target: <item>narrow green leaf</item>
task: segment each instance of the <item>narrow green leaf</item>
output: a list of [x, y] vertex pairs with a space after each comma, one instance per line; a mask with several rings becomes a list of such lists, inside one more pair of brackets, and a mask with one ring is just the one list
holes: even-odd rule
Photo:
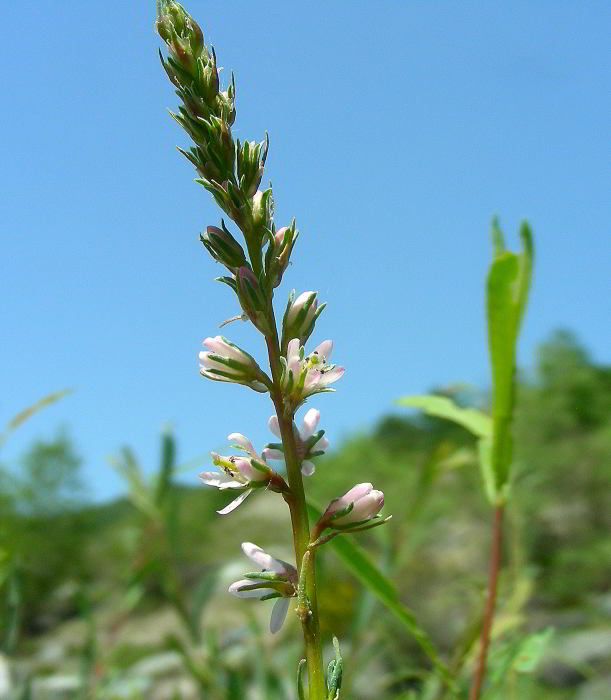
[[[453, 692], [457, 692], [457, 687], [448, 668], [443, 662], [429, 635], [420, 627], [413, 612], [399, 600], [397, 591], [393, 583], [385, 576], [379, 570], [370, 559], [362, 547], [346, 536], [338, 536], [331, 540], [330, 544], [346, 566], [366, 587], [370, 589], [387, 608], [399, 619], [414, 638], [431, 661], [437, 672], [444, 680]], [[309, 515], [312, 520], [318, 520], [322, 514], [320, 509], [308, 502]]]
[[523, 221], [520, 232], [523, 249], [520, 254], [495, 250], [496, 257], [490, 267], [487, 280], [487, 298], [488, 340], [493, 382], [493, 435], [491, 449], [491, 467], [494, 474], [496, 495], [501, 495], [509, 479], [509, 472], [512, 456], [512, 443], [511, 426], [515, 396], [516, 346], [521, 322], [525, 308], [532, 274], [533, 252], [532, 233], [528, 224]]
[[516, 307], [511, 290], [516, 283], [519, 271], [518, 257], [511, 253], [506, 253], [492, 264], [488, 277], [488, 328], [489, 348], [494, 388], [493, 397], [493, 426], [492, 463], [497, 491], [507, 482], [512, 453], [512, 442], [510, 427], [514, 401], [515, 348], [517, 337], [517, 326]]
[[492, 431], [492, 421], [490, 417], [477, 409], [459, 407], [450, 399], [446, 397], [433, 395], [410, 395], [396, 400], [401, 405], [422, 409], [429, 415], [450, 420], [462, 426], [478, 437], [488, 437]]

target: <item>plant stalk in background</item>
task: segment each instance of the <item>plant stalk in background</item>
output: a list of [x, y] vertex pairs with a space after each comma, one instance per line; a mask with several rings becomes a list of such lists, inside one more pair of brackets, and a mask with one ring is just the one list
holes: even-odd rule
[[502, 531], [505, 506], [510, 496], [510, 471], [513, 449], [513, 442], [511, 430], [515, 400], [516, 350], [518, 337], [531, 283], [534, 250], [531, 228], [525, 221], [521, 225], [522, 252], [518, 254], [506, 250], [503, 234], [496, 219], [491, 223], [494, 257], [487, 276], [487, 305], [488, 341], [493, 380], [492, 417], [472, 408], [462, 408], [443, 396], [409, 396], [398, 400], [401, 405], [421, 408], [430, 415], [451, 420], [473, 433], [478, 440], [479, 461], [484, 489], [488, 499], [494, 510], [487, 599], [481, 629], [480, 648], [469, 696], [470, 700], [478, 700], [484, 680], [488, 648], [494, 617], [499, 574], [502, 562]]

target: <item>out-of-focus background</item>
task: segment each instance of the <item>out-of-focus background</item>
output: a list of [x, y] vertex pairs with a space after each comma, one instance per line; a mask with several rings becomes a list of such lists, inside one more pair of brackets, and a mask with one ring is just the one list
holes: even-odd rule
[[[486, 407], [488, 386], [483, 284], [490, 253], [486, 231], [494, 212], [511, 235], [523, 215], [531, 219], [536, 241], [535, 281], [521, 341], [514, 498], [507, 525], [508, 548], [493, 655], [490, 697], [605, 698], [611, 672], [609, 503], [611, 393], [608, 258], [609, 187], [607, 121], [611, 91], [604, 50], [611, 13], [608, 3], [347, 3], [235, 3], [220, 7], [194, 0], [189, 6], [218, 55], [225, 79], [235, 69], [238, 101], [235, 137], [260, 140], [267, 128], [271, 142], [266, 174], [274, 183], [278, 226], [295, 216], [302, 234], [276, 300], [281, 310], [290, 289], [317, 289], [329, 303], [312, 341], [335, 338], [335, 360], [348, 368], [336, 392], [315, 402], [332, 445], [307, 487], [320, 505], [362, 480], [385, 490], [391, 524], [359, 539], [463, 679], [468, 676], [486, 576], [489, 513], [479, 486], [473, 443], [466, 432], [392, 407], [395, 397], [434, 389], [465, 404]], [[186, 139], [163, 109], [177, 103], [156, 56], [153, 3], [41, 2], [3, 7], [3, 41], [2, 218], [0, 426], [50, 392], [74, 389], [3, 433], [0, 449], [0, 698], [292, 698], [294, 663], [301, 653], [294, 619], [274, 638], [266, 630], [270, 604], [233, 600], [225, 587], [250, 567], [238, 546], [245, 538], [290, 559], [288, 520], [282, 500], [260, 493], [226, 519], [214, 513], [225, 500], [196, 483], [210, 450], [223, 451], [228, 432], [243, 431], [260, 448], [268, 441], [266, 400], [245, 389], [214, 384], [197, 377], [198, 343], [237, 311], [197, 237], [220, 214], [172, 145]], [[346, 660], [346, 698], [437, 698], [428, 661], [410, 635], [329, 549], [321, 558], [323, 633], [339, 635]], [[263, 347], [247, 324], [232, 324], [224, 332], [263, 361]]]

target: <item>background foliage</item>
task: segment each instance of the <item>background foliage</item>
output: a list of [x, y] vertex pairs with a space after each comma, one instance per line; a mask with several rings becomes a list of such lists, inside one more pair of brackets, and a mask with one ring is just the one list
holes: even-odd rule
[[[113, 461], [129, 488], [129, 497], [99, 505], [86, 505], [87, 490], [78, 473], [82, 461], [65, 430], [32, 444], [18, 465], [3, 465], [0, 474], [0, 554], [2, 664], [10, 670], [13, 697], [291, 698], [295, 679], [286, 674], [301, 653], [293, 619], [276, 638], [267, 633], [267, 605], [235, 600], [225, 593], [226, 584], [245, 568], [239, 551], [240, 534], [286, 558], [290, 552], [285, 506], [274, 494], [260, 494], [227, 519], [214, 514], [225, 500], [216, 490], [176, 483], [175, 442], [169, 433], [162, 435], [160, 465], [152, 481], [128, 447]], [[611, 545], [608, 534], [611, 523], [611, 367], [597, 365], [569, 332], [560, 331], [539, 347], [534, 373], [520, 376], [515, 429], [515, 474], [506, 530], [507, 544], [486, 698], [600, 698], [611, 671]], [[458, 680], [459, 693], [465, 691], [474, 651], [486, 574], [489, 511], [480, 488], [474, 439], [467, 431], [446, 421], [398, 412], [383, 417], [371, 431], [351, 436], [336, 451], [321, 459], [310, 486], [315, 501], [365, 479], [384, 485], [391, 524], [361, 537], [368, 557], [382, 567], [402, 606], [408, 606]], [[320, 559], [324, 636], [339, 635], [346, 665], [345, 696], [351, 698], [442, 698], [445, 694], [411, 628], [369, 589], [363, 591], [346, 562], [358, 553], [328, 548]], [[487, 407], [487, 396], [470, 387], [457, 385], [437, 391], [465, 405]], [[184, 467], [189, 485], [195, 481], [195, 464]]]

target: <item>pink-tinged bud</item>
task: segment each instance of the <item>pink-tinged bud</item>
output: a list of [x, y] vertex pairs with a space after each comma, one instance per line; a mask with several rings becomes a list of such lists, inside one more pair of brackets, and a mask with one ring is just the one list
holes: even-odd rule
[[[329, 526], [343, 526], [355, 523], [360, 523], [369, 520], [378, 514], [384, 504], [384, 496], [383, 492], [373, 489], [372, 483], [363, 483], [355, 486], [340, 498], [333, 500], [325, 512], [324, 517], [329, 520]], [[352, 509], [346, 514], [335, 518], [329, 517], [348, 508], [352, 503]]]
[[200, 239], [204, 245], [213, 257], [215, 259], [223, 264], [232, 272], [239, 267], [245, 265], [246, 259], [244, 251], [240, 245], [226, 228], [221, 229], [215, 226], [208, 226], [205, 234], [200, 235]]
[[326, 304], [318, 305], [317, 292], [311, 291], [304, 292], [296, 298], [294, 290], [290, 294], [289, 299], [283, 319], [283, 324], [282, 345], [283, 349], [288, 346], [288, 341], [294, 338], [298, 338], [301, 344], [304, 345], [312, 333], [317, 319], [324, 309]]
[[275, 244], [279, 254], [282, 250], [286, 231], [290, 228], [286, 226], [277, 230], [275, 236]]
[[292, 250], [299, 234], [295, 226], [295, 220], [290, 227], [282, 227], [276, 232], [274, 237], [275, 243], [274, 257], [270, 272], [273, 280], [273, 287], [276, 288], [281, 282], [284, 273], [288, 266]]
[[[314, 319], [318, 304], [317, 293], [313, 291], [306, 291], [299, 295], [288, 307], [285, 322], [287, 326], [291, 326], [298, 322], [301, 327], [306, 327], [310, 325]], [[292, 337], [298, 337], [295, 333]]]
[[199, 352], [199, 366], [201, 375], [213, 380], [237, 383], [246, 385], [258, 392], [268, 391], [266, 385], [260, 381], [261, 371], [254, 358], [230, 341], [221, 336], [205, 338], [203, 345], [209, 350]]

